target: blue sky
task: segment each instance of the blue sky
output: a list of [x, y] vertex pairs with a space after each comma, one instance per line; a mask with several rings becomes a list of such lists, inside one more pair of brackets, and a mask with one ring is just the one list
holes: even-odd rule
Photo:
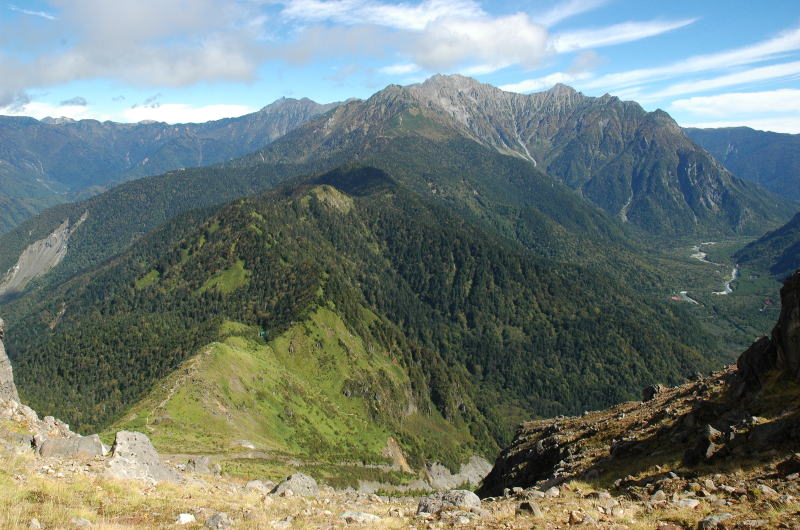
[[666, 3], [635, 0], [542, 0], [538, 1], [416, 0], [397, 2], [386, 0], [47, 0], [0, 4], [0, 114], [107, 119], [126, 122], [148, 119], [170, 122], [203, 121], [252, 112], [280, 97], [308, 97], [320, 103], [367, 96], [391, 83], [408, 84], [421, 81], [435, 73], [461, 73], [508, 90], [525, 93], [547, 89], [559, 81], [594, 97], [608, 93], [640, 102], [646, 110], [665, 109], [682, 125], [711, 126], [748, 125], [758, 129], [800, 133], [800, 0], [672, 0]]

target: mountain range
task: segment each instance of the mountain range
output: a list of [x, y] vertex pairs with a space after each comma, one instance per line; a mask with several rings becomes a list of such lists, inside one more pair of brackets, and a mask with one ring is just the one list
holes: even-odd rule
[[0, 116], [0, 202], [3, 206], [0, 216], [0, 233], [8, 230], [26, 218], [49, 206], [72, 201], [95, 194], [124, 181], [184, 167], [193, 167], [217, 163], [255, 151], [299, 125], [335, 107], [338, 103], [321, 105], [306, 98], [299, 100], [282, 98], [256, 112], [235, 118], [229, 118], [197, 124], [170, 124], [155, 122], [129, 124], [91, 120], [49, 119], [40, 120], [24, 117]]
[[800, 135], [756, 130], [746, 127], [707, 129], [685, 128], [686, 134], [715, 157], [737, 176], [761, 184], [771, 191], [795, 200], [800, 200]]
[[[280, 101], [280, 138], [268, 137], [266, 117], [243, 144], [251, 153], [209, 166], [184, 168], [183, 160], [204, 156], [203, 141], [171, 142], [152, 159], [174, 170], [129, 181], [87, 199], [46, 209], [0, 237], [0, 311], [9, 324], [6, 343], [22, 397], [42, 413], [54, 413], [84, 430], [114, 426], [147, 429], [157, 442], [212, 451], [246, 436], [291, 454], [321, 453], [332, 461], [352, 457], [376, 463], [392, 437], [417, 465], [434, 459], [454, 467], [476, 452], [488, 456], [509, 439], [514, 422], [531, 416], [579, 412], [633, 398], [642, 386], [657, 382], [674, 383], [723, 363], [725, 355], [693, 306], [668, 301], [676, 279], [688, 265], [664, 254], [664, 248], [712, 237], [755, 237], [786, 222], [798, 205], [733, 175], [661, 111], [647, 113], [637, 104], [612, 97], [590, 98], [562, 85], [528, 96], [508, 93], [460, 76], [436, 76], [419, 85], [387, 87], [366, 100], [350, 101], [324, 109], [310, 102]], [[233, 156], [223, 145], [246, 128], [241, 118], [207, 129], [219, 160]]]

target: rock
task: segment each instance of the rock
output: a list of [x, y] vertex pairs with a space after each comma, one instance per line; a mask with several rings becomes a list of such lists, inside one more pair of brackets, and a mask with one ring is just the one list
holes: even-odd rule
[[730, 513], [722, 513], [724, 514], [713, 515], [703, 518], [698, 524], [698, 530], [716, 530], [721, 523], [733, 517]]
[[157, 482], [164, 481], [177, 481], [181, 480], [180, 474], [163, 464], [158, 454], [146, 435], [137, 432], [119, 431], [116, 435], [111, 457], [106, 474], [112, 478], [149, 480]]
[[535, 517], [539, 518], [543, 517], [543, 513], [537, 503], [530, 501], [523, 501], [516, 510], [516, 514], [531, 514]]
[[200, 457], [195, 457], [188, 460], [185, 466], [185, 470], [192, 473], [199, 474], [204, 474], [208, 475], [213, 474], [209, 457], [207, 456], [198, 456]]
[[665, 391], [666, 389], [663, 385], [659, 384], [655, 384], [650, 386], [649, 386], [642, 390], [642, 401], [649, 401], [655, 398], [659, 394]]
[[768, 520], [760, 519], [755, 519], [751, 520], [745, 520], [740, 522], [736, 527], [743, 528], [760, 528], [768, 526], [769, 522]]
[[800, 473], [800, 453], [794, 453], [792, 456], [776, 465], [776, 468], [779, 473], [786, 476], [798, 473]]
[[352, 524], [357, 524], [376, 523], [381, 521], [381, 518], [375, 515], [367, 513], [356, 511], [346, 511], [341, 514], [340, 518], [347, 523]]
[[544, 492], [547, 497], [558, 497], [560, 493], [559, 487], [553, 486]]
[[184, 525], [196, 522], [196, 518], [193, 514], [185, 513], [180, 513], [174, 525]]
[[31, 530], [38, 530], [42, 529], [42, 526], [38, 519], [34, 517], [30, 521], [28, 527]]
[[76, 517], [77, 518], [72, 518], [70, 522], [75, 527], [90, 527], [94, 525], [88, 520], [84, 518]]
[[215, 530], [225, 530], [231, 528], [234, 524], [232, 519], [224, 512], [219, 512], [214, 515], [208, 519], [204, 526], [204, 528]]
[[479, 508], [481, 504], [480, 498], [473, 492], [466, 490], [451, 490], [446, 492], [437, 492], [422, 499], [418, 506], [417, 513], [438, 513], [445, 509], [455, 507], [470, 509], [471, 508]]
[[758, 484], [755, 489], [761, 493], [762, 494], [768, 496], [776, 497], [778, 496], [778, 492], [772, 488], [763, 484]]
[[658, 490], [652, 495], [650, 500], [653, 502], [662, 502], [667, 500], [667, 496], [665, 492], [662, 490]]
[[675, 505], [679, 507], [693, 509], [699, 506], [700, 502], [695, 499], [690, 499], [681, 499], [674, 502]]
[[317, 483], [313, 478], [301, 473], [294, 473], [275, 486], [271, 492], [272, 495], [289, 496], [285, 494], [290, 491], [292, 495], [297, 495], [305, 497], [316, 497], [319, 493], [319, 489]]
[[260, 480], [251, 480], [245, 484], [244, 488], [247, 490], [258, 491], [264, 493], [270, 493], [271, 489], [275, 487], [275, 484], [273, 483], [268, 484]]
[[583, 515], [576, 511], [570, 511], [569, 516], [568, 522], [570, 525], [574, 525], [581, 524], [583, 521]]
[[49, 438], [43, 441], [37, 450], [40, 456], [45, 457], [70, 458], [70, 459], [81, 458], [90, 458], [104, 455], [104, 447], [97, 434], [89, 436], [79, 436], [68, 438]]
[[677, 525], [672, 523], [660, 523], [656, 526], [656, 530], [683, 530], [683, 527]]
[[620, 518], [624, 516], [624, 509], [619, 506], [615, 506], [611, 508], [611, 514], [613, 517]]

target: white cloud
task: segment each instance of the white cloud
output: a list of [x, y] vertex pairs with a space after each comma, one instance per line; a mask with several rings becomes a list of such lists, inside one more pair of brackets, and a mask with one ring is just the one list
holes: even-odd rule
[[564, 20], [583, 13], [600, 7], [606, 4], [609, 0], [567, 0], [558, 4], [549, 10], [539, 15], [533, 17], [537, 22], [548, 27], [556, 24]]
[[94, 117], [88, 107], [84, 105], [54, 105], [42, 102], [28, 102], [23, 105], [11, 107], [12, 106], [0, 107], [0, 115], [25, 116], [29, 116], [38, 119], [42, 119], [46, 117], [65, 117], [76, 120], [93, 118]]
[[674, 101], [670, 107], [675, 110], [702, 116], [727, 117], [733, 114], [760, 113], [786, 113], [793, 112], [800, 113], [800, 89], [779, 89], [770, 91], [725, 93], [712, 96], [694, 97]]
[[[46, 28], [34, 28], [28, 40], [43, 43], [32, 49], [45, 50], [24, 59], [0, 55], [0, 105], [7, 104], [26, 90], [61, 84], [77, 80], [107, 78], [148, 86], [183, 86], [202, 81], [224, 80], [245, 81], [253, 80], [265, 56], [259, 37], [259, 28], [252, 27], [253, 5], [235, 0], [146, 0], [111, 2], [104, 0], [51, 0], [51, 4], [59, 10], [60, 15], [56, 25]], [[64, 41], [66, 46], [46, 48], [44, 43]], [[0, 33], [8, 29], [0, 22]]]
[[656, 100], [661, 98], [685, 94], [702, 92], [731, 86], [790, 77], [797, 78], [800, 74], [800, 61], [777, 64], [755, 68], [721, 76], [710, 79], [689, 81], [671, 85], [661, 90], [649, 94], [646, 100]]
[[405, 75], [417, 72], [421, 69], [418, 65], [411, 63], [404, 63], [387, 66], [380, 68], [378, 72], [389, 75]]
[[230, 117], [236, 117], [253, 112], [256, 110], [243, 105], [209, 105], [197, 107], [186, 104], [171, 104], [167, 103], [154, 106], [141, 106], [125, 110], [122, 115], [125, 122], [136, 122], [148, 120], [170, 123], [198, 123]]
[[436, 71], [446, 71], [456, 68], [470, 68], [486, 73], [514, 64], [520, 64], [527, 68], [537, 67], [546, 53], [547, 32], [544, 27], [531, 21], [527, 15], [521, 13], [514, 15], [489, 19], [440, 18], [427, 25], [424, 32], [415, 40], [410, 51], [413, 61], [427, 70]]
[[544, 90], [550, 88], [557, 83], [570, 84], [590, 77], [590, 74], [586, 72], [575, 73], [561, 72], [557, 72], [546, 76], [527, 80], [516, 83], [508, 84], [500, 86], [502, 90], [521, 93]]
[[653, 21], [627, 22], [601, 28], [571, 31], [553, 35], [551, 45], [556, 53], [572, 52], [585, 49], [614, 45], [643, 39], [677, 29], [688, 25], [696, 21], [696, 18], [671, 21]]
[[21, 13], [26, 15], [33, 16], [41, 18], [48, 20], [55, 20], [58, 18], [56, 16], [50, 13], [44, 11], [21, 8], [13, 4], [9, 4], [8, 7], [10, 10]]
[[311, 22], [330, 21], [348, 25], [372, 24], [404, 30], [421, 30], [434, 20], [444, 17], [473, 18], [486, 17], [485, 13], [478, 3], [472, 0], [426, 0], [414, 5], [406, 3], [392, 4], [367, 0], [292, 0], [287, 2], [282, 12], [285, 17]]
[[735, 120], [683, 123], [680, 125], [684, 127], [709, 128], [740, 127], [748, 127], [759, 130], [793, 134], [800, 134], [800, 115], [799, 116], [764, 118]]
[[778, 57], [786, 53], [800, 49], [800, 27], [784, 32], [773, 38], [752, 45], [716, 53], [695, 56], [663, 66], [628, 71], [604, 75], [584, 85], [588, 88], [598, 88], [608, 90], [614, 90], [650, 82], [658, 81], [688, 74], [729, 68], [761, 62]]

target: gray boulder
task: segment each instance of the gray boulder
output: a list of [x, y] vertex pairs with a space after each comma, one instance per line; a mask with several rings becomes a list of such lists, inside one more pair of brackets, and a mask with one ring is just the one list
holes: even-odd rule
[[2, 340], [4, 337], [4, 322], [0, 317], [0, 398], [19, 402], [19, 397], [14, 383], [12, 366], [7, 356]]
[[307, 497], [316, 497], [319, 493], [319, 489], [317, 483], [313, 478], [301, 473], [294, 473], [279, 483], [270, 493], [274, 495], [283, 495], [288, 489], [295, 495]]
[[418, 506], [417, 513], [440, 513], [443, 509], [456, 508], [479, 508], [481, 504], [479, 497], [473, 492], [466, 490], [452, 490], [444, 492], [437, 492], [422, 499]]
[[224, 530], [232, 527], [234, 523], [227, 513], [223, 512], [219, 512], [208, 519], [204, 527], [205, 528], [216, 530]]
[[114, 478], [148, 480], [156, 482], [165, 481], [181, 481], [181, 475], [161, 462], [158, 454], [146, 435], [137, 432], [121, 431], [116, 434], [115, 442], [112, 448], [112, 454], [107, 471], [107, 475]]
[[381, 518], [375, 515], [363, 512], [355, 511], [346, 511], [341, 514], [340, 518], [347, 523], [352, 524], [362, 524], [377, 523], [381, 521]]
[[90, 458], [104, 455], [104, 447], [97, 434], [87, 436], [79, 436], [67, 438], [47, 438], [37, 449], [40, 456], [47, 457], [68, 458], [72, 459], [81, 458]]
[[210, 460], [208, 456], [200, 456], [193, 458], [189, 459], [185, 467], [185, 470], [192, 473], [209, 475], [213, 473]]

